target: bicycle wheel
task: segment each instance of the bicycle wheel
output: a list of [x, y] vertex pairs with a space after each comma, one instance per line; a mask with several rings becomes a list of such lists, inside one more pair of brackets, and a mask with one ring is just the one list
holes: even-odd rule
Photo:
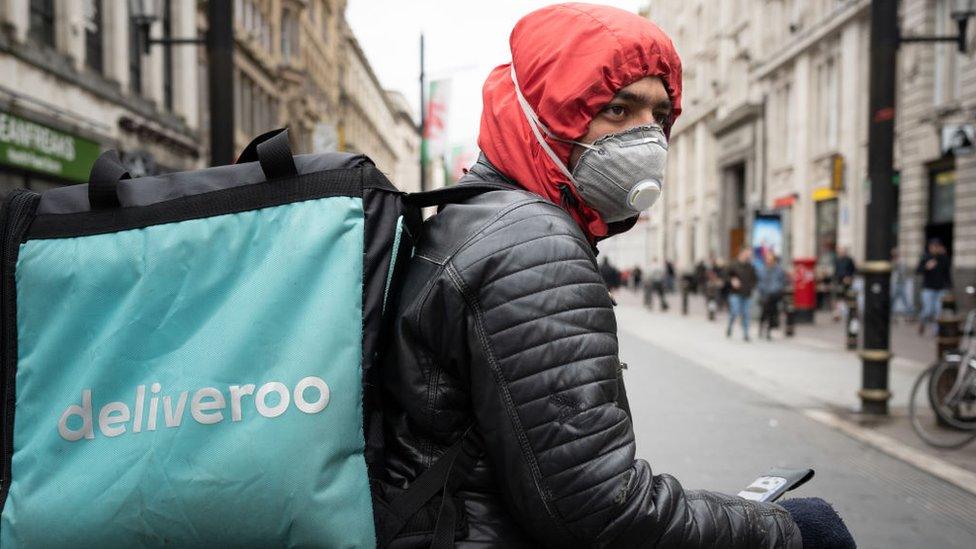
[[[916, 404], [917, 397], [920, 389], [926, 382], [930, 382], [941, 363], [937, 363], [924, 370], [914, 382], [909, 399], [909, 417], [913, 429], [922, 440], [933, 447], [944, 449], [955, 449], [963, 447], [976, 439], [976, 431], [956, 432], [948, 435], [935, 433], [940, 432], [945, 433], [946, 429], [939, 429], [937, 422], [937, 417], [933, 411], [931, 415], [921, 413]], [[924, 426], [925, 422], [931, 425], [927, 430]], [[930, 390], [925, 392], [930, 395]]]
[[948, 362], [944, 360], [938, 363], [931, 375], [928, 392], [930, 404], [941, 422], [956, 429], [966, 431], [976, 431], [976, 417], [973, 413], [976, 400], [976, 371], [967, 366], [960, 381], [959, 376], [959, 368], [964, 366], [958, 362]]

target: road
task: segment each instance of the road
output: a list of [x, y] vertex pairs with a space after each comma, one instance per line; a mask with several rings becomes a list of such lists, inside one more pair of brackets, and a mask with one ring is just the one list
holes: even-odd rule
[[638, 443], [638, 456], [649, 461], [654, 472], [674, 474], [687, 488], [703, 488], [733, 494], [771, 466], [813, 467], [818, 474], [808, 485], [797, 490], [793, 496], [821, 496], [834, 504], [862, 548], [976, 548], [976, 496], [805, 416], [801, 410], [784, 405], [780, 399], [757, 392], [687, 358], [670, 353], [632, 325], [620, 330], [621, 359], [629, 365], [625, 375]]

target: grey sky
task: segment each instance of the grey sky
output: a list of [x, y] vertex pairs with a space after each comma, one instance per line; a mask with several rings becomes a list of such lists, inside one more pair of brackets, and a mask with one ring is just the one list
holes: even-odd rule
[[[346, 16], [382, 85], [403, 92], [415, 111], [419, 111], [419, 34], [424, 31], [428, 79], [452, 77], [451, 110], [448, 121], [448, 133], [450, 143], [473, 142], [477, 137], [481, 107], [481, 85], [491, 69], [510, 60], [508, 41], [510, 31], [519, 18], [536, 9], [556, 2], [541, 0], [494, 0], [490, 1], [456, 0], [349, 0]], [[636, 12], [647, 0], [609, 0], [595, 3], [611, 5]]]

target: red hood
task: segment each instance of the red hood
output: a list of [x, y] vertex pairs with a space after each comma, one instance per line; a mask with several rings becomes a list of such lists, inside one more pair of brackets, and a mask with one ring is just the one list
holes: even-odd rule
[[[575, 139], [586, 134], [591, 119], [623, 88], [645, 76], [661, 77], [673, 103], [673, 115], [664, 127], [667, 135], [681, 110], [681, 64], [671, 40], [655, 25], [643, 17], [617, 8], [578, 3], [549, 6], [530, 13], [517, 23], [510, 37], [512, 57], [521, 91], [542, 122], [557, 136]], [[492, 70], [483, 87], [483, 110], [478, 144], [491, 163], [500, 171], [527, 189], [557, 204], [562, 204], [560, 186], [566, 185], [575, 198], [576, 207], [567, 208], [592, 242], [607, 234], [608, 228], [596, 211], [584, 204], [575, 189], [538, 143], [518, 103], [510, 73], [511, 64], [504, 64]], [[548, 144], [567, 165], [572, 146], [547, 137]]]

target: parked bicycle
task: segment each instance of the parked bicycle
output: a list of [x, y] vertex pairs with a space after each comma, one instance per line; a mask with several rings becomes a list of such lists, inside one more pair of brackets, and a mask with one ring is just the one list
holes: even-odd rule
[[[914, 383], [909, 400], [909, 415], [913, 429], [926, 443], [938, 448], [951, 449], [963, 447], [976, 439], [976, 309], [967, 313], [960, 349], [945, 352], [939, 361], [922, 372]], [[923, 411], [917, 404], [918, 394], [924, 386], [932, 414]], [[976, 289], [972, 286], [965, 288], [969, 295], [976, 293]]]

